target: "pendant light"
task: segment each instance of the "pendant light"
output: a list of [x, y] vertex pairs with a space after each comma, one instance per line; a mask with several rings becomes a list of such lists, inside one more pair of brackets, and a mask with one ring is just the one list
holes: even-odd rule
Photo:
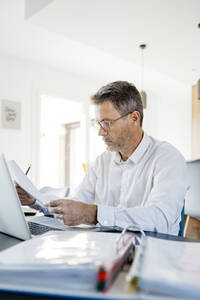
[[145, 44], [140, 44], [139, 46], [141, 50], [141, 91], [140, 93], [142, 100], [144, 110], [147, 106], [147, 95], [145, 91], [144, 90], [144, 49], [145, 49], [147, 45]]

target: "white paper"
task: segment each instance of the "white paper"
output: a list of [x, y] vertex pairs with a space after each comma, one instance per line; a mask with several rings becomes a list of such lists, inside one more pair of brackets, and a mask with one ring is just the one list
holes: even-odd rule
[[130, 280], [135, 276], [139, 277], [139, 286], [141, 289], [173, 296], [195, 297], [200, 295], [200, 261], [199, 257], [200, 253], [200, 243], [192, 242], [175, 241], [158, 239], [149, 237], [145, 237], [139, 248], [132, 266], [129, 273], [128, 278]]
[[19, 287], [23, 282], [23, 285], [33, 287], [47, 288], [53, 286], [68, 290], [69, 288], [75, 290], [95, 290], [97, 281], [97, 274], [99, 267], [103, 265], [107, 269], [110, 275], [112, 266], [117, 264], [132, 244], [133, 238], [132, 234], [128, 234], [124, 236], [124, 242], [117, 252], [116, 243], [119, 234], [87, 232], [63, 231], [61, 232], [50, 232], [21, 243], [5, 250], [0, 253], [0, 285], [5, 284], [11, 289]]
[[52, 200], [55, 200], [60, 198], [55, 195], [51, 194], [44, 194], [39, 191], [33, 184], [29, 178], [24, 173], [14, 160], [12, 160], [8, 162], [8, 166], [12, 177], [18, 184], [19, 186], [34, 198], [44, 203], [45, 202]]

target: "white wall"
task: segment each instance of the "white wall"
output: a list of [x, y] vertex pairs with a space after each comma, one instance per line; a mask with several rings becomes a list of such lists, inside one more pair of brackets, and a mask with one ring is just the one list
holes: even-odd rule
[[158, 139], [167, 141], [173, 144], [177, 148], [179, 149], [186, 159], [191, 159], [191, 87], [163, 75], [157, 76], [155, 74], [147, 73], [147, 79], [146, 89], [148, 97], [147, 100], [147, 108], [144, 112], [144, 129], [151, 135]]
[[35, 182], [37, 182], [37, 172], [38, 168], [37, 164], [38, 160], [37, 145], [39, 139], [37, 133], [39, 118], [38, 114], [39, 94], [43, 92], [53, 95], [71, 100], [88, 103], [88, 95], [91, 88], [91, 83], [83, 78], [55, 70], [42, 65], [37, 64], [12, 57], [3, 55], [0, 55], [0, 100], [4, 99], [21, 102], [22, 104], [22, 109], [21, 130], [11, 130], [0, 128], [0, 152], [4, 152], [7, 159], [15, 159], [25, 171], [30, 162], [32, 162], [32, 171], [30, 175]]
[[[0, 128], [0, 151], [5, 153], [8, 159], [15, 159], [25, 171], [31, 161], [33, 165], [31, 176], [36, 183], [38, 166], [37, 165], [38, 158], [37, 153], [38, 141], [37, 132], [39, 116], [38, 115], [38, 93], [43, 92], [49, 95], [53, 95], [75, 101], [80, 101], [88, 105], [90, 95], [103, 84], [115, 80], [128, 80], [134, 82], [138, 88], [139, 84], [138, 79], [138, 68], [131, 64], [126, 64], [126, 67], [120, 69], [120, 64], [117, 72], [113, 73], [105, 68], [105, 76], [97, 76], [90, 74], [86, 77], [53, 69], [46, 66], [5, 55], [0, 55], [0, 100], [4, 99], [22, 102], [22, 115], [21, 130], [9, 130]], [[147, 101], [147, 108], [145, 112], [144, 129], [151, 135], [159, 139], [166, 140], [174, 144], [183, 154], [188, 160], [191, 155], [191, 96], [190, 87], [152, 71], [148, 71], [145, 75], [145, 85], [148, 96]], [[86, 108], [86, 112], [90, 111]]]

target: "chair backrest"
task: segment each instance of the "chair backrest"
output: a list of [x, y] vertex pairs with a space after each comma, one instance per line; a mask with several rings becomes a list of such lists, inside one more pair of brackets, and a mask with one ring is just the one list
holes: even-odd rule
[[189, 161], [187, 163], [189, 185], [189, 189], [186, 194], [185, 201], [185, 214], [193, 217], [200, 218], [200, 159], [197, 160]]
[[184, 203], [181, 213], [181, 220], [179, 224], [179, 231], [178, 236], [182, 236], [183, 238], [184, 234], [184, 221], [185, 207], [185, 200]]

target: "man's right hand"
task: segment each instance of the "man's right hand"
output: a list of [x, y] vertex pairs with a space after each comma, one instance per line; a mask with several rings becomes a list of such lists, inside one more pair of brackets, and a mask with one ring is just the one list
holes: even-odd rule
[[16, 183], [15, 182], [15, 186], [19, 197], [22, 205], [29, 205], [29, 206], [34, 204], [36, 200], [29, 194], [24, 190]]

